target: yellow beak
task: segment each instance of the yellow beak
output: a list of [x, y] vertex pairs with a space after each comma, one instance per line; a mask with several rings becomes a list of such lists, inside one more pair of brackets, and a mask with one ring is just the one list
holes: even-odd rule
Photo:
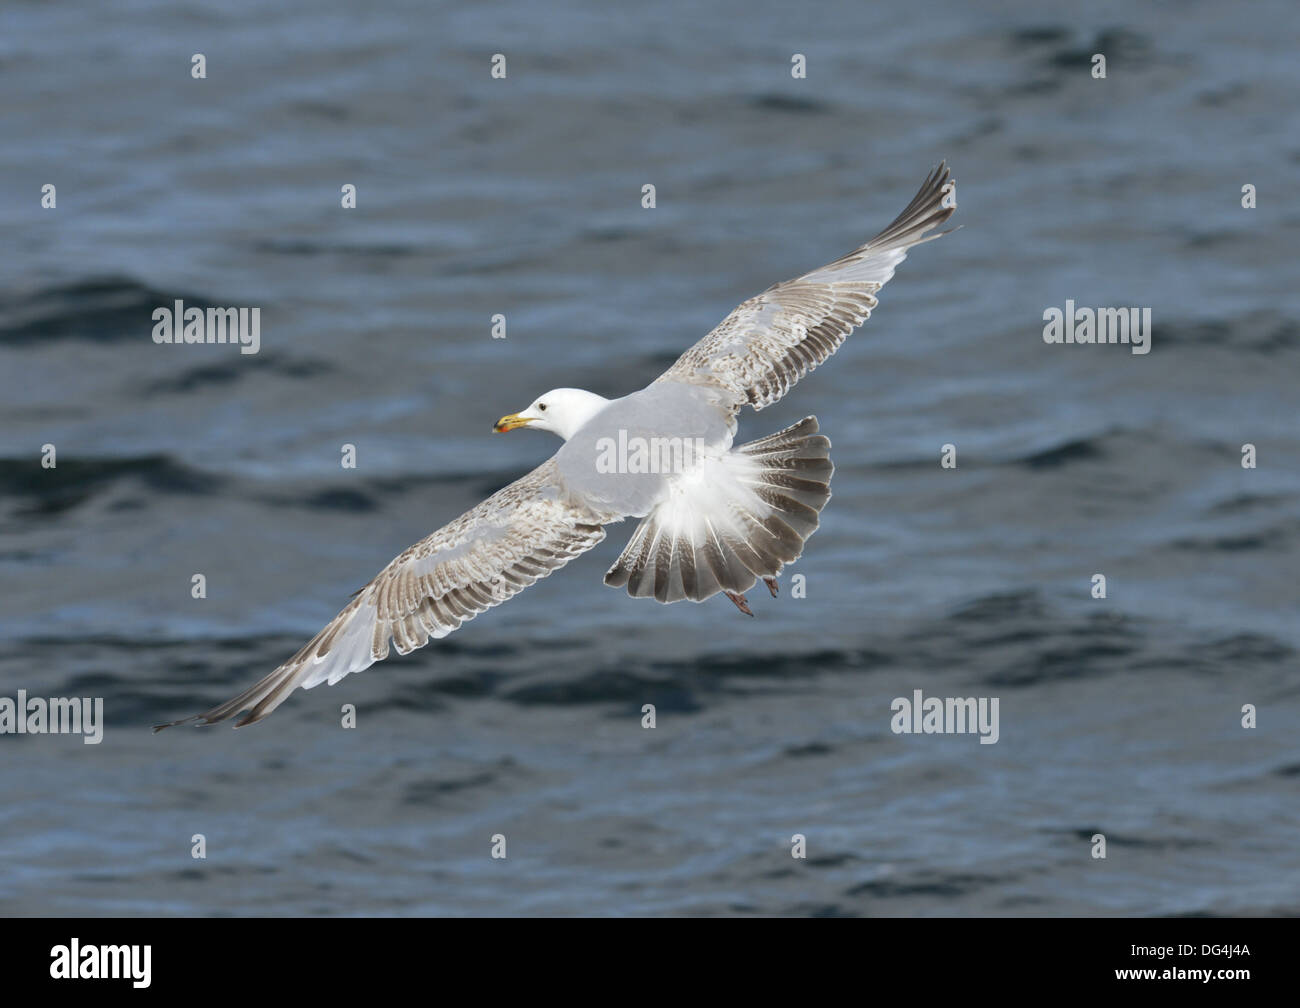
[[532, 422], [532, 418], [528, 418], [522, 417], [518, 414], [511, 414], [503, 417], [495, 423], [493, 430], [496, 432], [507, 432], [511, 430], [525, 426]]

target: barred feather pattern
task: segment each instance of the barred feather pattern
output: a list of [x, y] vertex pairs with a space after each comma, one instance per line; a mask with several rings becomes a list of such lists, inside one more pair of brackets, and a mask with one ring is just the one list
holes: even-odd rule
[[171, 724], [219, 722], [247, 710], [237, 727], [259, 721], [281, 704], [296, 687], [310, 688], [322, 682], [332, 684], [387, 657], [390, 645], [403, 655], [450, 633], [485, 610], [508, 599], [600, 542], [606, 536], [601, 524], [619, 516], [600, 514], [567, 497], [553, 458], [397, 556], [327, 626], [291, 658], [245, 692], [206, 712]]
[[698, 602], [722, 591], [744, 592], [760, 577], [775, 577], [802, 554], [804, 544], [818, 527], [820, 512], [830, 497], [829, 484], [834, 467], [829, 458], [830, 441], [818, 433], [816, 417], [809, 417], [790, 427], [704, 463], [694, 472], [678, 478], [670, 495], [642, 520], [620, 556], [605, 575], [607, 586], [624, 587], [632, 597], [653, 597], [664, 604], [687, 599]]
[[877, 295], [911, 247], [947, 233], [928, 233], [948, 219], [955, 209], [955, 182], [942, 162], [928, 177], [907, 208], [879, 234], [864, 245], [837, 260], [799, 278], [779, 283], [740, 305], [657, 380], [710, 384], [722, 390], [733, 412], [747, 403], [758, 411], [782, 398], [802, 377], [830, 357], [854, 329], [863, 324], [877, 306]]

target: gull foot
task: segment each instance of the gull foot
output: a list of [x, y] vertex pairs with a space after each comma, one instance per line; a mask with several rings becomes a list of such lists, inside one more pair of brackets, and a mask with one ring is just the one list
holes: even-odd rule
[[778, 597], [778, 587], [777, 578], [765, 576], [762, 579], [767, 586], [773, 598]]
[[728, 590], [724, 590], [724, 594], [734, 603], [741, 612], [752, 617], [754, 615], [748, 606], [747, 601], [743, 595]]

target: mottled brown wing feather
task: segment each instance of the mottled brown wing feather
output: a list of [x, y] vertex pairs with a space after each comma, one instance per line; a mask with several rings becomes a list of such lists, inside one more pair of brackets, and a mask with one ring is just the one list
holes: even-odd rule
[[354, 597], [353, 601], [299, 652], [248, 690], [203, 714], [172, 723], [215, 723], [247, 710], [237, 727], [262, 720], [296, 688], [335, 682], [388, 656], [390, 642], [403, 655], [451, 632], [486, 609], [503, 602], [598, 543], [606, 536], [601, 523], [612, 519], [572, 503], [565, 491], [553, 458], [529, 474], [502, 489], [454, 521], [404, 551]]
[[758, 411], [780, 399], [804, 375], [826, 360], [855, 328], [863, 323], [877, 304], [876, 294], [889, 279], [910, 247], [941, 235], [927, 233], [947, 220], [955, 208], [955, 183], [942, 162], [929, 176], [907, 208], [876, 237], [847, 255], [802, 277], [780, 283], [741, 304], [710, 333], [678, 359], [657, 381], [681, 381], [718, 387], [734, 412], [748, 402]]

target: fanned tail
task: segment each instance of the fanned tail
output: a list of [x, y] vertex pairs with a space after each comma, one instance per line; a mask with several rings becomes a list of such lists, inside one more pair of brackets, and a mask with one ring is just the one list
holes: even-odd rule
[[817, 419], [811, 416], [790, 427], [706, 461], [674, 480], [669, 496], [641, 521], [623, 552], [604, 577], [606, 585], [625, 588], [632, 597], [653, 597], [664, 604], [685, 599], [701, 601], [723, 591], [741, 593], [753, 586], [759, 577], [773, 577], [801, 555], [804, 543], [818, 527], [820, 511], [830, 497], [829, 484], [834, 467], [829, 458], [830, 441], [818, 433]]

